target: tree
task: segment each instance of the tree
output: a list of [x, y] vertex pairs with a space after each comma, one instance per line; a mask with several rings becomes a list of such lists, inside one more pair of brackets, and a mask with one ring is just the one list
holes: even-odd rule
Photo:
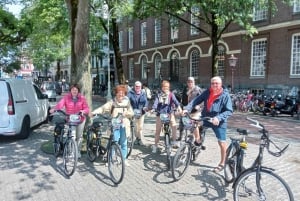
[[[246, 32], [250, 37], [257, 33], [257, 29], [251, 24], [254, 5], [268, 6], [273, 12], [276, 11], [276, 7], [275, 0], [242, 0], [205, 0], [201, 1], [197, 0], [166, 0], [162, 1], [144, 0], [135, 0], [133, 12], [133, 16], [140, 18], [146, 18], [152, 16], [160, 16], [165, 13], [168, 16], [174, 17], [187, 24], [193, 27], [198, 31], [203, 33], [210, 38], [212, 46], [212, 53], [211, 57], [212, 61], [211, 71], [213, 76], [218, 75], [218, 44], [222, 37], [222, 35], [228, 28], [231, 24], [235, 24], [246, 31]], [[192, 23], [187, 16], [192, 16], [202, 23]]]
[[18, 46], [25, 42], [27, 37], [31, 33], [32, 29], [31, 23], [22, 19], [18, 19], [11, 13], [7, 11], [1, 6], [0, 7], [0, 62], [0, 66], [5, 68], [5, 71], [11, 72], [15, 69], [19, 69], [18, 63], [18, 59], [19, 53]]
[[89, 23], [89, 0], [65, 0], [68, 10], [70, 22], [71, 44], [71, 79], [72, 83], [77, 83], [81, 85], [81, 89], [82, 93], [86, 96], [89, 104], [91, 107], [91, 98], [92, 84], [90, 70], [90, 61], [89, 63], [90, 52], [88, 43]]

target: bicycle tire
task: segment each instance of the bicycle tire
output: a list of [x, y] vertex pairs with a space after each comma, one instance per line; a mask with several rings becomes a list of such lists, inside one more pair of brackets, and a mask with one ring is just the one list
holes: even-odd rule
[[133, 126], [132, 125], [130, 130], [131, 132], [127, 137], [127, 153], [126, 157], [127, 159], [130, 155], [133, 149], [134, 144], [133, 139], [134, 141], [135, 131], [135, 127]]
[[90, 162], [94, 162], [96, 159], [98, 155], [97, 154], [99, 149], [98, 140], [97, 138], [93, 138], [93, 135], [97, 135], [93, 132], [89, 131], [87, 134], [87, 140], [86, 145], [87, 153], [87, 157]]
[[60, 143], [60, 136], [56, 136], [55, 138], [54, 136], [53, 148], [54, 156], [57, 158], [59, 156], [61, 148]]
[[177, 150], [172, 163], [172, 175], [175, 181], [177, 181], [183, 177], [187, 171], [188, 168], [190, 163], [191, 158], [191, 154], [192, 150], [191, 151], [191, 146], [189, 143], [185, 143], [181, 146], [180, 146], [178, 150]]
[[256, 179], [257, 169], [249, 169], [242, 174], [237, 180], [234, 187], [233, 197], [235, 201], [252, 200], [277, 200], [294, 201], [294, 198], [289, 186], [282, 178], [270, 170], [265, 169], [261, 169], [259, 178], [260, 178], [259, 182], [263, 195], [259, 196], [257, 187], [257, 183]]
[[108, 151], [108, 168], [109, 174], [111, 179], [114, 184], [118, 184], [122, 182], [124, 175], [125, 169], [124, 160], [122, 156], [121, 149], [119, 145], [113, 142], [110, 147]]
[[78, 157], [78, 150], [77, 145], [75, 139], [71, 138], [69, 139], [67, 139], [67, 140], [64, 147], [63, 158], [64, 171], [67, 176], [69, 176], [73, 175], [76, 169]]
[[169, 132], [167, 133], [165, 133], [164, 138], [166, 152], [167, 162], [167, 168], [170, 169], [171, 167], [171, 147], [170, 140], [170, 136]]
[[226, 154], [226, 156], [224, 168], [224, 178], [226, 183], [232, 183], [235, 179], [237, 175], [237, 155], [236, 153], [237, 149], [236, 147], [232, 142], [227, 149]]

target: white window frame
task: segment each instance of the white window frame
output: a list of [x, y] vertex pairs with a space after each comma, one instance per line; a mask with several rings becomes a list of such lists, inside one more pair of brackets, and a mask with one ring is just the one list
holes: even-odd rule
[[298, 34], [293, 34], [292, 38], [291, 51], [291, 57], [290, 76], [300, 76], [300, 33], [296, 33]]
[[190, 59], [190, 76], [194, 77], [198, 77], [199, 75], [199, 70], [200, 58], [200, 54], [199, 50], [195, 49], [191, 52]]
[[145, 56], [143, 56], [141, 60], [141, 67], [142, 73], [141, 71], [142, 77], [142, 79], [146, 79], [147, 77], [147, 60]]
[[265, 77], [266, 68], [267, 54], [267, 40], [266, 38], [262, 38], [262, 39], [253, 40], [252, 42], [251, 57], [251, 65], [250, 76], [253, 77]]
[[142, 23], [141, 24], [141, 46], [146, 46], [147, 42], [147, 24], [148, 23], [144, 22]]
[[123, 31], [119, 31], [119, 45], [120, 51], [123, 51]]
[[170, 36], [171, 40], [175, 41], [173, 40], [178, 39], [179, 31], [179, 27], [178, 29], [179, 23], [178, 19], [174, 18], [176, 17], [171, 17], [170, 20], [170, 34], [171, 34]]
[[154, 62], [155, 66], [155, 79], [158, 79], [161, 72], [161, 68], [162, 64], [161, 66], [162, 59], [161, 61], [161, 57], [158, 53], [158, 55], [156, 55], [154, 60], [155, 64]]
[[[268, 11], [267, 6], [263, 5], [259, 5], [258, 2], [255, 6], [254, 4], [253, 13], [253, 21], [255, 22], [260, 21], [268, 19], [267, 18]], [[267, 3], [266, 1], [265, 4]]]
[[224, 79], [225, 77], [225, 56], [226, 48], [222, 45], [218, 45], [218, 73], [220, 77]]
[[157, 43], [161, 43], [161, 19], [155, 19], [155, 26], [154, 24], [155, 28], [154, 26], [155, 30], [155, 39], [154, 37], [155, 40], [156, 45]]
[[133, 27], [129, 27], [128, 30], [128, 47], [129, 49], [133, 49]]
[[133, 79], [134, 77], [134, 62], [133, 58], [130, 58], [129, 61], [129, 69], [128, 67], [129, 71], [129, 79]]
[[[191, 9], [190, 21], [191, 19], [190, 23], [198, 27], [200, 26], [200, 21], [199, 17], [196, 17], [200, 15], [200, 11], [199, 7], [195, 6], [194, 5]], [[199, 34], [199, 30], [195, 28], [195, 27], [191, 25], [190, 28], [191, 26], [190, 30], [190, 34], [193, 36], [193, 35], [197, 35]]]
[[293, 13], [299, 13], [300, 11], [300, 0], [294, 0], [293, 3]]

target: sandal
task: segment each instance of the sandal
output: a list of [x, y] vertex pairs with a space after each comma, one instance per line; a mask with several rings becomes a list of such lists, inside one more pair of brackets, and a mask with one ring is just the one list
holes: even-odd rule
[[218, 166], [213, 169], [213, 172], [217, 173], [223, 170], [224, 169], [224, 165], [220, 164]]

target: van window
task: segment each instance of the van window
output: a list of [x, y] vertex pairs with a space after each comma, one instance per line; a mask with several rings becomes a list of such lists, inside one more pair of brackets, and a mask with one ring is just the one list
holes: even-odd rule
[[38, 98], [39, 99], [43, 99], [43, 94], [42, 93], [36, 85], [33, 85]]

